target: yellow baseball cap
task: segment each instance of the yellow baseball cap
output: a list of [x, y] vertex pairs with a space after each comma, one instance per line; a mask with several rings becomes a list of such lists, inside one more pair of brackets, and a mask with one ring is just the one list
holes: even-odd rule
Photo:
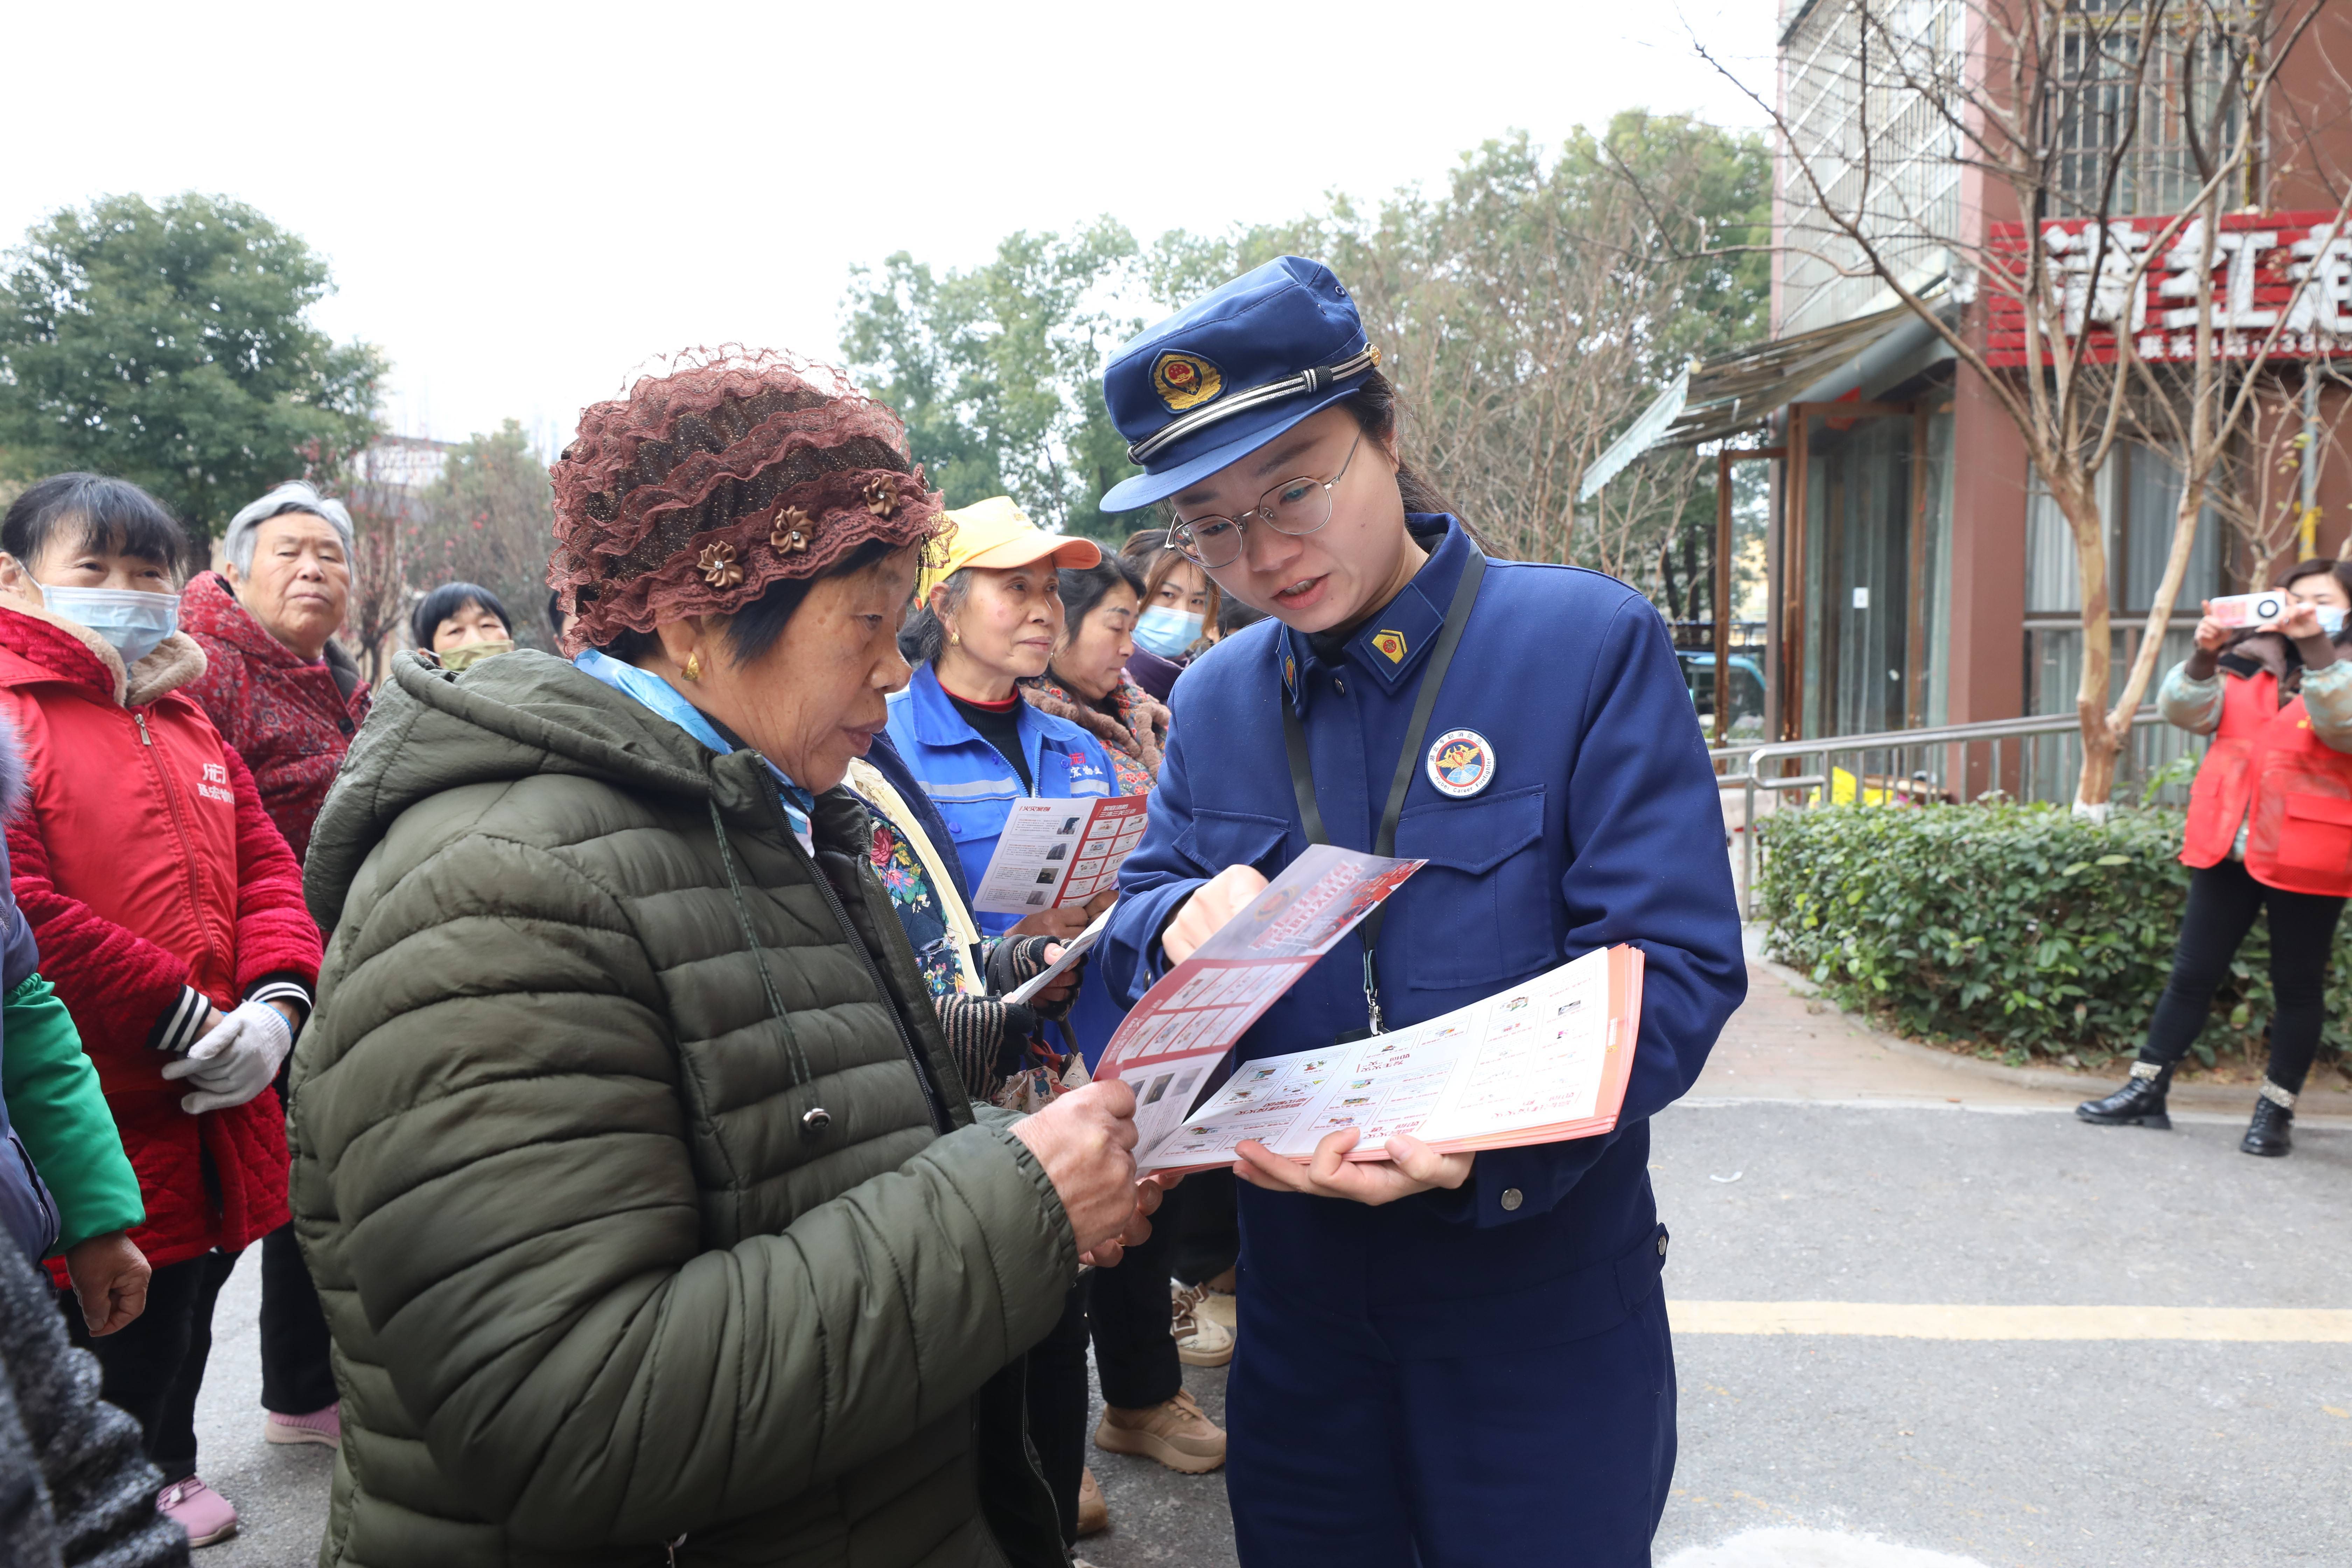
[[1103, 556], [1098, 543], [1080, 536], [1049, 533], [1036, 527], [1011, 498], [999, 496], [943, 514], [953, 528], [944, 545], [928, 552], [918, 587], [918, 600], [928, 601], [931, 590], [955, 572], [965, 568], [1006, 569], [1033, 563], [1050, 557], [1056, 567], [1085, 568], [1097, 564]]

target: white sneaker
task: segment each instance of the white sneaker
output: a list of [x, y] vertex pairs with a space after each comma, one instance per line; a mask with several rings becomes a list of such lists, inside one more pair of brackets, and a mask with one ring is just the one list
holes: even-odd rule
[[1203, 1300], [1210, 1293], [1206, 1285], [1185, 1288], [1175, 1286], [1171, 1280], [1171, 1337], [1175, 1340], [1181, 1363], [1202, 1367], [1223, 1366], [1232, 1362], [1236, 1337], [1232, 1330], [1199, 1310]]

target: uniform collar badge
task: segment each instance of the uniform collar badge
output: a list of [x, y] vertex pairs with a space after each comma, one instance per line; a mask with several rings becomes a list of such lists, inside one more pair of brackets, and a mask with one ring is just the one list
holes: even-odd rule
[[1223, 388], [1223, 374], [1214, 363], [1197, 354], [1176, 350], [1161, 353], [1154, 363], [1151, 376], [1154, 390], [1171, 413], [1181, 413], [1214, 399]]
[[1380, 613], [1380, 620], [1369, 623], [1349, 638], [1346, 647], [1353, 662], [1374, 677], [1383, 689], [1391, 693], [1401, 690], [1428, 655], [1443, 626], [1444, 613], [1432, 605], [1422, 584], [1411, 583]]
[[1427, 754], [1426, 772], [1432, 784], [1442, 794], [1454, 798], [1465, 798], [1481, 793], [1494, 781], [1496, 760], [1492, 745], [1478, 731], [1457, 728], [1439, 736], [1431, 745]]

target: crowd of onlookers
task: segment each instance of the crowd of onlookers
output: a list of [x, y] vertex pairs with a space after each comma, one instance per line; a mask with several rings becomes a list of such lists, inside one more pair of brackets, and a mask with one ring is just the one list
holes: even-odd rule
[[[262, 1432], [270, 1443], [343, 1445], [354, 1387], [372, 1388], [372, 1429], [450, 1455], [493, 1454], [465, 1518], [562, 1509], [520, 1454], [530, 1439], [468, 1399], [545, 1397], [487, 1350], [419, 1392], [417, 1333], [461, 1343], [473, 1319], [448, 1300], [469, 1261], [429, 1257], [453, 1229], [480, 1226], [474, 1257], [520, 1246], [456, 1174], [436, 1188], [434, 1163], [509, 1157], [464, 1139], [517, 1110], [471, 1078], [494, 1053], [383, 1059], [378, 1041], [409, 1021], [451, 1043], [504, 1030], [521, 1074], [593, 1074], [597, 1022], [560, 1001], [573, 988], [668, 1039], [721, 1040], [768, 1017], [782, 1024], [793, 1147], [756, 1197], [707, 1171], [740, 1108], [685, 1065], [625, 1070], [674, 1080], [659, 1114], [611, 1097], [578, 1112], [600, 1134], [642, 1113], [689, 1143], [694, 1238], [658, 1252], [682, 1296], [697, 1254], [725, 1251], [755, 1286], [845, 1336], [840, 1273], [786, 1287], [741, 1260], [746, 1248], [920, 1143], [890, 1143], [846, 1043], [809, 1021], [871, 996], [822, 966], [800, 972], [743, 891], [791, 880], [773, 856], [794, 837], [834, 901], [860, 894], [827, 858], [845, 831], [906, 941], [929, 1013], [900, 994], [886, 942], [849, 914], [908, 1050], [921, 1066], [934, 1029], [949, 1069], [912, 1122], [1024, 1146], [1079, 1227], [1084, 1179], [1053, 1140], [1076, 1110], [1014, 1136], [987, 1111], [1039, 1112], [1074, 1095], [1120, 1011], [1087, 967], [1024, 1005], [1005, 1000], [1109, 900], [1015, 920], [969, 908], [1013, 798], [1143, 794], [1154, 787], [1181, 668], [1239, 620], [1200, 568], [1148, 530], [1118, 552], [1037, 529], [1003, 497], [948, 515], [864, 451], [871, 529], [811, 571], [795, 568], [831, 513], [755, 522], [782, 569], [748, 586], [704, 545], [687, 575], [719, 616], [621, 615], [624, 564], [656, 576], [659, 552], [557, 548], [546, 615], [567, 660], [520, 658], [509, 607], [481, 585], [452, 582], [418, 594], [394, 677], [373, 693], [343, 644], [354, 538], [345, 508], [304, 482], [284, 484], [239, 511], [218, 542], [218, 568], [184, 576], [193, 543], [168, 510], [125, 480], [63, 473], [23, 490], [0, 521], [0, 1214], [14, 1243], [0, 1258], [0, 1563], [162, 1562], [233, 1533], [236, 1508], [202, 1480], [194, 1418], [222, 1286], [247, 1250], [259, 1249]], [[1224, 1435], [1182, 1389], [1181, 1370], [1233, 1355], [1234, 1200], [1229, 1174], [1172, 1190], [1148, 1241], [1122, 1212], [1075, 1238], [1097, 1268], [1055, 1284], [1045, 1334], [999, 1331], [1001, 1362], [1034, 1339], [1017, 1389], [964, 1384], [980, 1407], [1008, 1400], [1063, 1547], [1106, 1521], [1085, 1454], [1089, 1342], [1106, 1405], [1094, 1443], [1195, 1473], [1223, 1463]], [[711, 947], [683, 984], [653, 944], [572, 956], [501, 950], [491, 932], [551, 916], [484, 909], [469, 867], [383, 836], [415, 802], [466, 802], [436, 833], [520, 846], [502, 890], [602, 874], [531, 839], [548, 822], [596, 810], [551, 784], [526, 827], [481, 827], [523, 798], [499, 780], [594, 778], [627, 796], [607, 835], [670, 833], [716, 876], [625, 866], [685, 933], [707, 890]], [[809, 606], [856, 591], [892, 599], [888, 643], [843, 682], [845, 706], [887, 696], [887, 720], [826, 720], [871, 741], [838, 772], [863, 820], [836, 819], [823, 746], [800, 756], [778, 709], [817, 701], [816, 656], [856, 641]], [[721, 781], [678, 817], [663, 783], [556, 731], [645, 762], [648, 714], [693, 739], [667, 763]], [[769, 840], [724, 790], [738, 752], [764, 761], [787, 833]], [[534, 1342], [539, 1369], [589, 1402], [613, 1362]], [[329, 984], [355, 996], [293, 1070], [332, 939]], [[661, 1183], [611, 1150], [612, 1166], [568, 1179], [646, 1193]], [[595, 1226], [627, 1227], [625, 1202], [557, 1250], [593, 1275]], [[515, 1194], [557, 1178], [520, 1159], [499, 1180]], [[705, 1336], [723, 1344], [759, 1307], [740, 1302]], [[798, 1191], [834, 1141], [843, 1171]], [[994, 1179], [966, 1172], [955, 1189], [976, 1206]], [[776, 1420], [816, 1420], [779, 1396]], [[480, 690], [480, 712], [437, 694]]]

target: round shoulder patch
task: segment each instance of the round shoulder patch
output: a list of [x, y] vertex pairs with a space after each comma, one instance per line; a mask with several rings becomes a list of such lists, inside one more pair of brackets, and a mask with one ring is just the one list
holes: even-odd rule
[[1461, 798], [1477, 795], [1491, 783], [1495, 773], [1495, 756], [1490, 743], [1480, 733], [1465, 728], [1447, 731], [1432, 743], [1427, 755], [1426, 773], [1433, 786], [1447, 796]]

